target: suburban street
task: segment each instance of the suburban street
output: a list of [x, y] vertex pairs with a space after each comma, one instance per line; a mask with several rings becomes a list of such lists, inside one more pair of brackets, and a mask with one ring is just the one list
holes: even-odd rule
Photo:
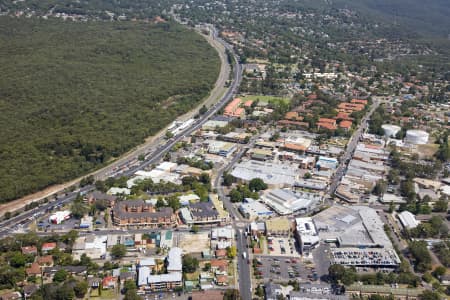
[[361, 137], [363, 133], [367, 130], [368, 126], [368, 121], [375, 110], [376, 110], [380, 103], [379, 101], [375, 100], [370, 109], [363, 118], [357, 130], [353, 134], [347, 146], [345, 153], [342, 157], [329, 188], [329, 194], [333, 195], [336, 190], [338, 185], [345, 173], [347, 165], [352, 156]]
[[[237, 247], [238, 251], [238, 263], [239, 285], [239, 290], [242, 300], [252, 300], [252, 290], [251, 279], [250, 266], [251, 260], [249, 264], [248, 261], [250, 260], [247, 245], [247, 239], [244, 230], [238, 229], [238, 236], [236, 240]], [[243, 253], [246, 253], [245, 258]]]

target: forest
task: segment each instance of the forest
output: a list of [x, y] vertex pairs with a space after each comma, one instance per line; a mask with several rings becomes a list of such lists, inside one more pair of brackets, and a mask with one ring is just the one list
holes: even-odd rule
[[135, 146], [168, 124], [177, 116], [191, 109], [209, 93], [219, 73], [220, 63], [217, 53], [201, 36], [172, 22], [155, 24], [140, 22], [67, 22], [52, 20], [0, 17], [0, 63], [2, 67], [0, 78], [0, 203], [14, 199], [56, 183], [63, 182], [97, 168]]

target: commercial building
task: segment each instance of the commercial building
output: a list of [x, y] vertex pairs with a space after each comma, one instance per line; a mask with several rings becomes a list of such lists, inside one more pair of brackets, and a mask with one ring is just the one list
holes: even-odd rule
[[158, 208], [141, 200], [128, 200], [126, 201], [122, 201], [116, 204], [113, 210], [113, 221], [116, 226], [146, 226], [154, 228], [164, 226], [169, 227], [175, 225], [177, 220], [176, 216], [173, 212], [172, 208], [168, 207]]
[[282, 163], [264, 162], [249, 160], [237, 164], [231, 173], [234, 177], [242, 181], [247, 182], [255, 178], [260, 178], [271, 187], [285, 187], [294, 185], [298, 178], [298, 164], [290, 163]]
[[316, 229], [319, 235], [320, 239], [326, 242], [336, 244], [330, 249], [331, 263], [338, 264], [360, 268], [387, 269], [392, 270], [397, 268], [400, 263], [400, 260], [384, 230], [384, 224], [374, 209], [364, 206], [354, 206], [350, 207], [340, 206], [334, 206], [312, 217]]
[[340, 206], [334, 206], [312, 217], [315, 228], [321, 240], [336, 245], [330, 249], [331, 264], [341, 264], [347, 266], [352, 266], [358, 268], [365, 268], [393, 270], [397, 268], [400, 263], [400, 260], [384, 230], [384, 224], [374, 209], [364, 206], [354, 206], [350, 207]]
[[95, 259], [105, 258], [107, 251], [106, 252], [107, 246], [107, 236], [90, 235], [86, 236], [82, 236], [76, 239], [72, 248], [72, 255], [75, 260], [79, 260], [82, 255], [84, 254], [90, 258]]
[[213, 140], [212, 141], [208, 141], [208, 151], [210, 154], [214, 154], [225, 157], [228, 157], [237, 150], [237, 148], [236, 144], [228, 142]]
[[243, 203], [239, 206], [239, 210], [242, 214], [245, 217], [252, 220], [258, 218], [265, 218], [273, 215], [273, 212], [266, 207], [266, 206], [259, 202], [255, 200], [250, 198], [246, 198]]
[[64, 221], [70, 219], [71, 215], [71, 212], [67, 210], [63, 210], [65, 211], [59, 211], [53, 214], [49, 217], [49, 222], [53, 224], [60, 224]]
[[300, 249], [302, 253], [311, 251], [313, 249], [319, 244], [320, 240], [314, 224], [311, 217], [305, 218], [295, 218], [296, 226], [296, 236], [298, 241], [300, 245]]
[[186, 207], [180, 208], [180, 216], [183, 222], [188, 225], [206, 225], [215, 224], [219, 225], [227, 223], [229, 220], [229, 214], [223, 209], [222, 204], [218, 200], [216, 195], [210, 195], [210, 201], [206, 202], [201, 202], [191, 203]]
[[412, 229], [418, 226], [420, 223], [411, 212], [407, 211], [403, 211], [403, 212], [397, 214], [399, 220], [402, 226], [406, 229]]
[[266, 191], [261, 197], [262, 201], [281, 215], [285, 215], [295, 213], [306, 213], [310, 211], [316, 207], [320, 203], [322, 199], [321, 195], [317, 193], [302, 192], [295, 192], [289, 189], [275, 189]]

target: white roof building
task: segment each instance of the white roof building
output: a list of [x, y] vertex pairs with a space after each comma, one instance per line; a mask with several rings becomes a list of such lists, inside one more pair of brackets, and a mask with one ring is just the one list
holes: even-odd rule
[[182, 270], [182, 249], [177, 247], [173, 247], [175, 248], [171, 248], [168, 254], [167, 259], [168, 263], [167, 270], [169, 273], [172, 272], [181, 272]]
[[239, 210], [241, 211], [243, 215], [248, 217], [250, 219], [269, 217], [269, 216], [273, 215], [273, 212], [266, 207], [266, 206], [259, 202], [249, 198], [246, 198], [244, 203], [243, 203], [239, 206]]
[[302, 212], [306, 213], [315, 207], [322, 200], [322, 196], [318, 193], [300, 192], [294, 192], [288, 189], [275, 189], [273, 190], [269, 190], [264, 193], [261, 198], [266, 204], [276, 211], [279, 215], [285, 215], [290, 214], [296, 212]]
[[238, 163], [230, 175], [232, 175], [237, 178], [246, 181], [250, 181], [251, 179], [258, 178], [262, 179], [265, 183], [269, 185], [284, 186], [292, 186], [297, 181], [298, 177], [298, 164], [275, 163], [262, 162], [251, 160]]
[[131, 191], [130, 189], [126, 188], [111, 187], [107, 192], [107, 194], [112, 195], [118, 195], [122, 194], [126, 195], [130, 195]]
[[407, 229], [412, 229], [418, 226], [420, 223], [411, 212], [407, 211], [404, 211], [398, 214], [398, 218], [400, 221], [403, 227]]

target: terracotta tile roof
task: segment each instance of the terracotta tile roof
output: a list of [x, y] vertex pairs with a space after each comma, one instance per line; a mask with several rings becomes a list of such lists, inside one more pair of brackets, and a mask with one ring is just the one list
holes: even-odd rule
[[352, 120], [354, 119], [350, 117], [348, 113], [342, 112], [338, 112], [337, 116], [335, 118], [337, 119], [348, 120]]
[[224, 249], [219, 249], [215, 251], [215, 256], [218, 257], [226, 257], [227, 255], [227, 251]]
[[39, 275], [41, 274], [41, 268], [39, 264], [35, 262], [34, 263], [33, 262], [29, 268], [26, 268], [26, 273], [28, 276]]
[[367, 105], [368, 101], [367, 100], [359, 99], [353, 99], [352, 98], [351, 103], [355, 103]]
[[226, 267], [228, 266], [228, 262], [227, 260], [219, 259], [215, 259], [211, 260], [211, 267]]
[[291, 150], [298, 151], [306, 151], [307, 148], [305, 146], [296, 144], [289, 143], [285, 143], [284, 146], [284, 148]]
[[228, 283], [228, 276], [226, 275], [219, 275], [217, 276], [216, 277], [216, 281], [219, 283]]
[[47, 256], [38, 257], [37, 259], [37, 263], [40, 265], [49, 265], [53, 264], [53, 259], [52, 255], [45, 255]]
[[42, 246], [42, 250], [45, 251], [53, 250], [57, 246], [56, 242], [51, 242], [47, 243], [44, 243]]
[[318, 128], [322, 128], [330, 130], [334, 130], [338, 128], [334, 125], [329, 123], [319, 123], [321, 122], [317, 123]]
[[23, 254], [37, 254], [37, 247], [35, 246], [26, 246], [21, 248]]
[[108, 276], [104, 278], [103, 278], [102, 282], [102, 286], [105, 287], [112, 286], [110, 285], [115, 285], [117, 283], [117, 279], [116, 277]]
[[251, 105], [252, 105], [254, 101], [252, 100], [248, 100], [244, 103], [244, 107], [251, 107]]
[[335, 119], [325, 118], [319, 118], [318, 123], [327, 123], [335, 125], [336, 124], [336, 120]]
[[350, 129], [352, 125], [352, 122], [351, 121], [343, 120], [345, 121], [341, 121], [339, 124], [339, 127], [347, 129]]
[[286, 125], [291, 126], [289, 125], [302, 127], [309, 128], [309, 123], [305, 122], [294, 121], [288, 120], [280, 120], [279, 122], [278, 120], [278, 125], [282, 125], [280, 126]]

